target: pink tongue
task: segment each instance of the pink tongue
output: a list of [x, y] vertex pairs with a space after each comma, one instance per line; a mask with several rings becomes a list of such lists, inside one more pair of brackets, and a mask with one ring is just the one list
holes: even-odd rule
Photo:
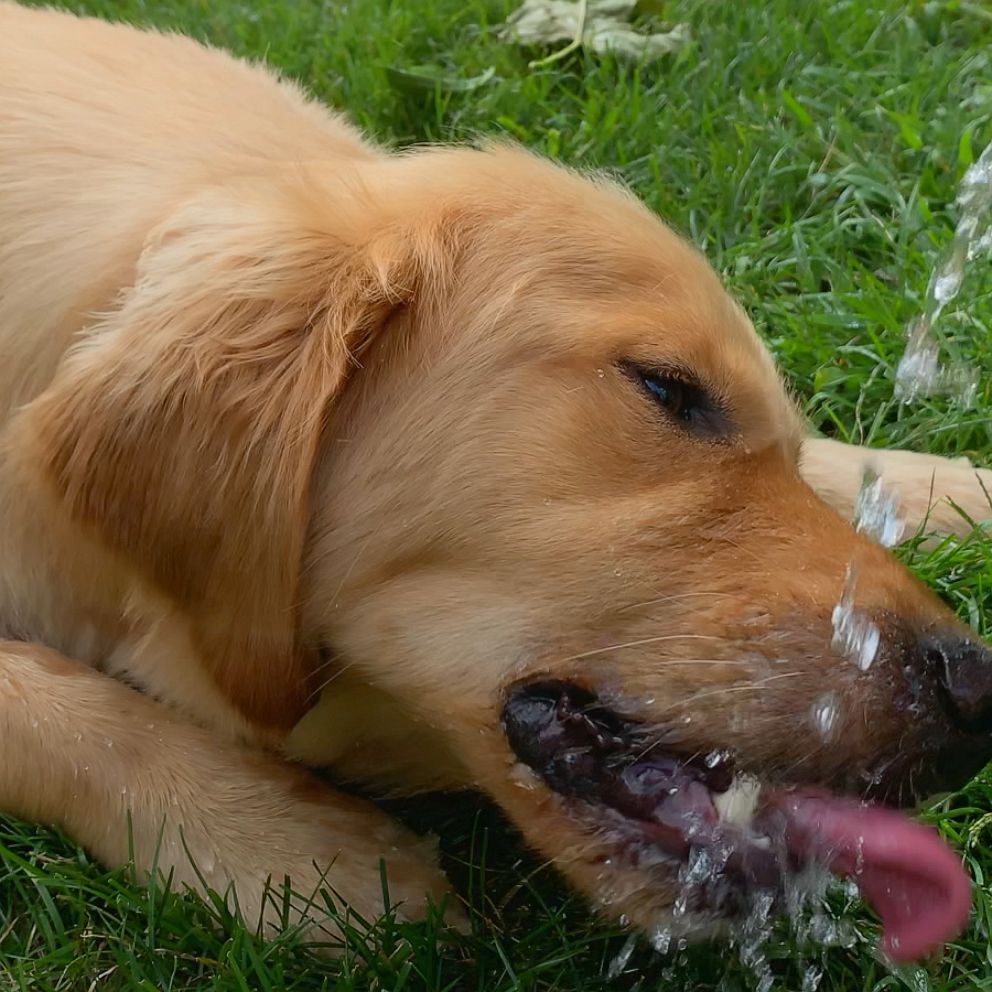
[[970, 881], [957, 857], [933, 829], [912, 821], [895, 811], [823, 795], [783, 792], [773, 799], [773, 805], [786, 814], [788, 825], [785, 838], [790, 851], [800, 857], [819, 859], [834, 873], [855, 880], [862, 895], [880, 917], [883, 930], [881, 949], [894, 963], [905, 963], [923, 958], [960, 933], [968, 920], [971, 902]]

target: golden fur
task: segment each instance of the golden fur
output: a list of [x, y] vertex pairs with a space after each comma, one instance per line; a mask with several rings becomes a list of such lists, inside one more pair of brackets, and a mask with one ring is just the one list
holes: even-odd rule
[[[982, 519], [991, 475], [961, 463], [808, 440], [758, 337], [701, 257], [619, 187], [570, 173], [514, 148], [434, 148], [398, 155], [375, 148], [289, 83], [188, 40], [0, 2], [0, 409], [4, 442], [0, 479], [0, 741], [0, 810], [60, 824], [109, 865], [126, 860], [130, 814], [139, 869], [148, 871], [164, 823], [158, 866], [196, 887], [187, 849], [219, 889], [232, 882], [247, 915], [260, 913], [264, 877], [290, 875], [303, 893], [322, 879], [367, 916], [379, 908], [378, 858], [386, 858], [394, 898], [410, 916], [447, 888], [430, 850], [370, 805], [309, 781], [287, 757], [393, 792], [467, 786], [485, 789], [578, 887], [645, 925], [663, 912], [671, 893], [616, 865], [604, 882], [604, 853], [543, 788], [520, 789], [499, 723], [501, 692], [519, 676], [543, 672], [599, 683], [641, 704], [646, 721], [694, 720], [703, 747], [713, 735], [764, 763], [793, 762], [807, 778], [824, 781], [889, 746], [898, 735], [881, 686], [840, 669], [830, 649], [830, 615], [852, 555], [861, 563], [860, 602], [914, 627], [955, 622], [934, 597], [833, 511], [850, 516], [863, 465], [871, 457], [900, 495], [911, 525], [961, 528], [947, 496]], [[729, 443], [700, 443], [662, 421], [615, 366], [626, 357], [688, 370], [724, 402], [737, 427]], [[806, 716], [826, 679], [853, 707], [841, 747], [816, 746]]]

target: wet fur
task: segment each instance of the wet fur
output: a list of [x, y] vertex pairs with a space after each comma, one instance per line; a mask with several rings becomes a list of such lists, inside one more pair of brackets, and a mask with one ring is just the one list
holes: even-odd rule
[[[158, 866], [196, 887], [190, 853], [217, 889], [234, 882], [245, 915], [259, 915], [264, 878], [290, 875], [303, 893], [325, 881], [366, 916], [380, 908], [379, 858], [386, 858], [393, 898], [412, 917], [447, 889], [430, 849], [374, 808], [309, 779], [297, 760], [394, 793], [467, 786], [485, 789], [582, 890], [646, 925], [668, 906], [670, 884], [629, 864], [604, 869], [605, 841], [582, 830], [544, 789], [519, 789], [498, 720], [503, 691], [516, 679], [546, 672], [588, 683], [689, 747], [734, 746], [758, 766], [821, 780], [913, 745], [881, 682], [859, 681], [830, 652], [830, 614], [852, 554], [862, 563], [861, 600], [913, 629], [954, 621], [924, 588], [845, 523], [869, 457], [898, 491], [912, 526], [963, 527], [947, 496], [977, 518], [988, 517], [989, 473], [940, 459], [808, 440], [760, 340], [702, 259], [624, 191], [506, 147], [385, 152], [270, 73], [184, 39], [0, 3], [0, 411], [4, 443], [0, 477], [0, 741], [0, 810], [61, 825], [109, 865], [126, 860], [130, 813], [138, 868], [149, 871], [164, 823]], [[702, 443], [669, 425], [615, 368], [629, 357], [689, 370], [726, 404], [737, 430], [726, 444]], [[876, 714], [829, 749], [809, 737], [808, 707], [826, 685]]]

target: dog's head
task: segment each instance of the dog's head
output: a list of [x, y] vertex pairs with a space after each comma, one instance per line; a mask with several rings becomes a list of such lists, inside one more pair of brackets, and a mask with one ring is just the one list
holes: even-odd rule
[[[347, 699], [339, 766], [350, 776], [395, 785], [479, 785], [496, 798], [534, 844], [591, 896], [648, 928], [669, 919], [681, 879], [702, 850], [711, 861], [678, 910], [686, 927], [739, 910], [749, 890], [778, 891], [784, 872], [817, 855], [835, 867], [850, 833], [895, 835], [902, 861], [932, 853], [914, 832], [810, 787], [904, 802], [960, 782], [989, 756], [989, 659], [945, 608], [888, 555], [829, 510], [799, 478], [800, 422], [762, 344], [701, 257], [622, 190], [568, 174], [514, 150], [427, 152], [364, 166], [360, 177], [261, 177], [203, 194], [164, 227], [146, 249], [136, 285], [25, 415], [62, 509], [91, 527], [151, 585], [189, 613], [205, 663], [222, 689], [255, 724], [288, 729], [320, 691]], [[834, 612], [846, 587], [845, 602], [868, 635], [856, 657], [841, 649]], [[830, 854], [813, 833], [833, 837]]]

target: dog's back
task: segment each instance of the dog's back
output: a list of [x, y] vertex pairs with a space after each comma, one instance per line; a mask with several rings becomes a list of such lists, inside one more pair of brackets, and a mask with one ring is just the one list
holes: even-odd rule
[[0, 1], [0, 298], [4, 303], [0, 335], [0, 416], [33, 397], [46, 385], [71, 338], [92, 312], [105, 309], [131, 280], [140, 248], [162, 218], [195, 189], [245, 173], [265, 170], [268, 163], [322, 160], [332, 169], [344, 159], [367, 158], [375, 155], [344, 122], [305, 98], [296, 86], [185, 38], [146, 32], [48, 10], [34, 10]]

